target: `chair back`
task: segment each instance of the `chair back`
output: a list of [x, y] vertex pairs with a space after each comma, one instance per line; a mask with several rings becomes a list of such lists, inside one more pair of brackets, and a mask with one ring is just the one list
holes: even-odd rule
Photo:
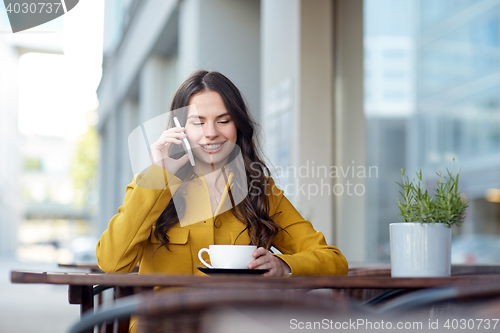
[[332, 293], [324, 294], [311, 292], [284, 290], [262, 290], [232, 289], [216, 290], [194, 289], [189, 291], [173, 292], [168, 292], [146, 299], [139, 305], [137, 313], [138, 319], [138, 333], [154, 333], [181, 332], [185, 333], [212, 332], [256, 332], [256, 323], [261, 326], [258, 332], [276, 332], [276, 325], [278, 318], [282, 319], [284, 329], [289, 330], [293, 317], [313, 315], [322, 317], [335, 315], [344, 316], [353, 312], [356, 307], [345, 298]]

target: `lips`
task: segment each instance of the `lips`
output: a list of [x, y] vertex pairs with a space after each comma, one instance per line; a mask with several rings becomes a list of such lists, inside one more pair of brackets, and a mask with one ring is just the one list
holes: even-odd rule
[[226, 142], [218, 142], [220, 143], [216, 143], [206, 144], [205, 145], [199, 144], [199, 145], [202, 151], [203, 151], [210, 154], [216, 153], [222, 150], [225, 143]]

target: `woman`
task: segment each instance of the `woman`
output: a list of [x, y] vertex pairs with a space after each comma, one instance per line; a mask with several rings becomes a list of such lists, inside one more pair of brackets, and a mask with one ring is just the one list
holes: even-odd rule
[[[171, 118], [169, 129], [165, 130], [157, 141], [150, 146], [153, 163], [147, 171], [135, 176], [127, 188], [123, 204], [112, 219], [97, 245], [97, 257], [99, 266], [106, 272], [131, 272], [139, 262], [139, 273], [189, 274], [204, 275], [194, 266], [201, 265], [197, 255], [199, 250], [213, 244], [252, 244], [258, 247], [253, 254], [255, 260], [249, 264], [248, 269], [270, 269], [264, 276], [305, 275], [347, 275], [347, 262], [337, 247], [327, 246], [323, 234], [314, 230], [310, 222], [304, 220], [270, 178], [268, 169], [261, 160], [257, 149], [253, 122], [239, 90], [224, 76], [218, 72], [197, 71], [183, 82], [173, 97], [170, 109], [179, 120], [182, 127], [175, 127]], [[188, 155], [183, 152], [181, 143], [184, 138], [188, 138], [194, 157], [194, 167], [189, 162]], [[283, 254], [272, 254], [269, 250], [272, 245]]]

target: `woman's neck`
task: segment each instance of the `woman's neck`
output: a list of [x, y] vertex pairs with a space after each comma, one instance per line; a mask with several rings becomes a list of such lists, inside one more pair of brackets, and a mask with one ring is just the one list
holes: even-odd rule
[[218, 175], [220, 174], [222, 170], [226, 163], [226, 161], [222, 162], [224, 163], [215, 164], [199, 163], [201, 162], [197, 161], [194, 167], [193, 168], [193, 172], [197, 175], [199, 176], [200, 174], [207, 175], [212, 173], [216, 173]]

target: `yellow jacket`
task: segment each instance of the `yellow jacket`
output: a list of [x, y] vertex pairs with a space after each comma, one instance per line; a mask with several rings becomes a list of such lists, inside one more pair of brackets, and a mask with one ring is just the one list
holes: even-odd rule
[[[135, 176], [132, 182], [127, 187], [123, 205], [118, 209], [118, 213], [110, 220], [108, 228], [102, 235], [97, 245], [96, 253], [99, 266], [104, 272], [131, 272], [139, 262], [139, 274], [176, 274], [205, 275], [194, 266], [203, 266], [198, 258], [198, 251], [212, 244], [235, 244], [248, 245], [251, 241], [246, 231], [237, 237], [246, 226], [235, 218], [230, 210], [219, 213], [227, 202], [227, 185], [215, 214], [218, 218], [213, 217], [210, 200], [203, 175], [189, 183], [186, 192], [189, 198], [181, 224], [186, 226], [175, 225], [167, 231], [170, 252], [165, 247], [157, 248], [161, 245], [154, 235], [154, 230], [156, 221], [170, 200], [180, 180], [153, 164], [146, 172]], [[346, 275], [348, 270], [347, 261], [336, 247], [327, 245], [322, 233], [314, 229], [309, 221], [304, 220], [271, 179], [270, 204], [270, 217], [277, 212], [282, 212], [273, 220], [287, 231], [279, 231], [271, 244], [283, 254], [276, 254], [290, 266], [292, 275]], [[169, 186], [164, 186], [167, 176]], [[185, 219], [190, 223], [182, 223]], [[190, 206], [189, 202], [196, 203]]]

